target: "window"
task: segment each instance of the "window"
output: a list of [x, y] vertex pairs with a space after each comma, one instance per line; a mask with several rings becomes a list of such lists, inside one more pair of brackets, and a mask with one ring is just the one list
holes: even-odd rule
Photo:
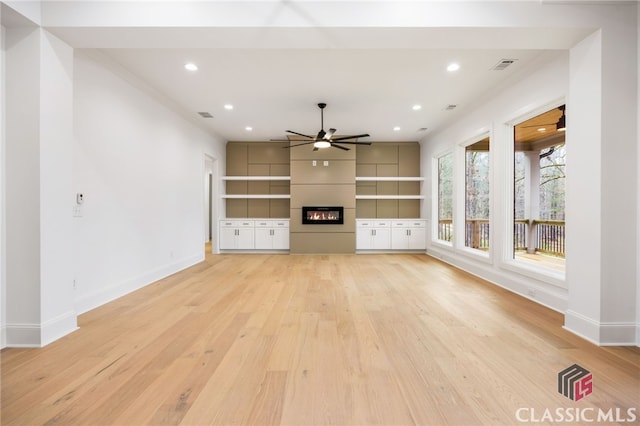
[[451, 242], [453, 235], [453, 154], [449, 153], [438, 158], [438, 240]]
[[490, 205], [490, 190], [489, 175], [490, 169], [489, 160], [490, 156], [489, 149], [490, 141], [488, 137], [465, 147], [465, 247], [481, 250], [489, 250], [490, 225], [489, 221]]
[[515, 126], [514, 141], [514, 225], [513, 257], [540, 267], [564, 272], [565, 240], [565, 184], [566, 174], [565, 116], [565, 106], [562, 105], [521, 123]]

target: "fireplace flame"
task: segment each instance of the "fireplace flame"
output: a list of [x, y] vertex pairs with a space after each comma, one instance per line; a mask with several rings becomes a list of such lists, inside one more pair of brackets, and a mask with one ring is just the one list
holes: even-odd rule
[[339, 219], [339, 216], [337, 212], [331, 211], [310, 211], [308, 212], [307, 213], [307, 219], [310, 220], [318, 221], [331, 220], [335, 220]]

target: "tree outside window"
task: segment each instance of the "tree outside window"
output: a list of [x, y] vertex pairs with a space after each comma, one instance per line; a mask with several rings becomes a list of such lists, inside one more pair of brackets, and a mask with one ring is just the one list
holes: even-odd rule
[[444, 241], [451, 242], [453, 234], [453, 154], [449, 153], [438, 158], [438, 239]]
[[490, 171], [489, 161], [490, 157], [489, 150], [489, 139], [488, 137], [465, 148], [465, 246], [471, 248], [482, 250], [488, 250], [489, 246], [490, 226], [489, 228], [490, 199], [489, 195], [490, 191], [489, 173]]

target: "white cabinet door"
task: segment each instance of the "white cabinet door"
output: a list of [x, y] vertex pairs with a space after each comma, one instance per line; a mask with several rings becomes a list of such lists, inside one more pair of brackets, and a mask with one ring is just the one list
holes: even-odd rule
[[235, 249], [236, 247], [236, 233], [237, 229], [229, 227], [220, 227], [220, 250]]
[[254, 240], [254, 228], [239, 228], [237, 238], [237, 249], [252, 249], [255, 247]]
[[272, 249], [279, 250], [289, 250], [289, 227], [283, 227], [281, 228], [272, 228]]
[[356, 230], [356, 249], [361, 250], [368, 250], [372, 249], [372, 237], [373, 229], [366, 227], [358, 227]]
[[272, 237], [271, 233], [273, 228], [261, 227], [255, 229], [255, 249], [261, 250], [265, 250], [272, 249]]
[[373, 228], [374, 233], [373, 238], [372, 248], [376, 250], [387, 250], [391, 248], [390, 239], [390, 228]]
[[417, 227], [415, 228], [410, 228], [409, 231], [410, 231], [408, 241], [408, 249], [417, 250], [419, 249], [422, 250], [426, 249], [426, 227]]
[[391, 245], [392, 250], [405, 250], [409, 248], [408, 229], [406, 228], [393, 228], [392, 230]]

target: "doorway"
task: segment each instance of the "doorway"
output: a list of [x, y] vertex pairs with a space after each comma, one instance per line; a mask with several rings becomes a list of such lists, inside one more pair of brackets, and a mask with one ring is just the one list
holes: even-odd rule
[[216, 175], [215, 171], [216, 167], [216, 158], [205, 154], [204, 163], [204, 241], [205, 253], [217, 253], [217, 236], [215, 223], [217, 223], [217, 211], [216, 206], [217, 190], [214, 177]]

